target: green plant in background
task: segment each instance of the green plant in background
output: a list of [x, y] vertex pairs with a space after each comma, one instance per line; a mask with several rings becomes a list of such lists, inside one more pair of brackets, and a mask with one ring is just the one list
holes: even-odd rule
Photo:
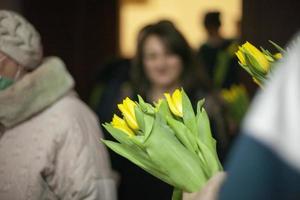
[[114, 115], [112, 122], [103, 125], [106, 129], [118, 142], [102, 140], [110, 149], [129, 160], [149, 173], [175, 187], [172, 199], [182, 199], [182, 191], [189, 192], [195, 192], [202, 188], [209, 179], [222, 168], [216, 152], [216, 142], [211, 133], [209, 120], [206, 112], [204, 108], [204, 99], [198, 102], [196, 115], [188, 97], [183, 89], [177, 90], [172, 95], [167, 93], [165, 95], [166, 99], [162, 99], [154, 106], [146, 102], [138, 95], [138, 103], [126, 98], [118, 107], [123, 114], [123, 118]]
[[220, 89], [224, 83], [229, 72], [230, 67], [232, 67], [232, 60], [234, 59], [235, 55], [235, 53], [238, 49], [238, 45], [237, 41], [233, 41], [226, 49], [220, 51], [217, 53], [216, 62], [215, 68], [213, 74], [213, 84], [214, 88], [216, 88]]
[[240, 124], [241, 121], [246, 113], [249, 106], [249, 98], [246, 90], [244, 86], [242, 85], [234, 85], [229, 89], [223, 89], [221, 92], [222, 99], [224, 100], [227, 106], [229, 118], [235, 122], [236, 124]]
[[273, 54], [268, 51], [268, 50], [261, 48], [260, 49], [260, 50], [251, 44], [252, 43], [247, 42], [240, 46], [238, 51], [236, 53], [237, 58], [238, 56], [240, 66], [244, 68], [253, 78], [256, 83], [261, 87], [268, 78], [270, 73], [273, 69], [274, 65], [278, 60], [282, 58], [282, 53], [286, 52], [281, 48], [281, 47], [274, 43], [275, 42], [270, 41], [270, 42], [279, 52], [280, 53]]

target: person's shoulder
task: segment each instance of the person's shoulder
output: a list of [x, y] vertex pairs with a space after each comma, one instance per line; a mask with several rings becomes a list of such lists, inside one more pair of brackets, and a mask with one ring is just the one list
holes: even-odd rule
[[91, 124], [98, 124], [98, 120], [97, 118], [91, 109], [82, 101], [79, 98], [75, 92], [70, 92], [70, 93], [66, 95], [60, 99], [42, 113], [43, 117], [45, 120], [49, 119], [49, 121], [53, 121], [64, 130], [67, 129], [75, 124], [82, 124], [82, 122], [87, 122]]
[[76, 92], [72, 91], [70, 93], [66, 95], [55, 103], [54, 108], [56, 107], [57, 110], [64, 114], [68, 115], [77, 116], [77, 115], [82, 116], [82, 115], [87, 114], [93, 115], [93, 111], [87, 106], [87, 104], [82, 101], [79, 97]]

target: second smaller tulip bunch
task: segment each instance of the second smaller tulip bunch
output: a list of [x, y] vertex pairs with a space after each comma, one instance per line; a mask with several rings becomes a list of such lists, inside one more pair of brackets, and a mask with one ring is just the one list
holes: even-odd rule
[[240, 66], [244, 68], [253, 78], [256, 83], [261, 87], [268, 78], [273, 69], [274, 63], [275, 63], [280, 59], [282, 58], [282, 53], [286, 52], [281, 47], [274, 43], [275, 42], [270, 41], [270, 43], [280, 52], [273, 54], [267, 50], [262, 48], [258, 49], [253, 45], [251, 43], [247, 42], [240, 46], [238, 51], [236, 53], [237, 58], [238, 56]]

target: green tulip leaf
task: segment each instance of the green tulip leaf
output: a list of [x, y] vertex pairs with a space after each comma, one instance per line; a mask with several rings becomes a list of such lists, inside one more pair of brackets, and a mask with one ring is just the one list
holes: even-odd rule
[[160, 116], [162, 116], [165, 121], [167, 117], [168, 117], [172, 118], [173, 116], [169, 108], [167, 101], [164, 99], [162, 99], [160, 105], [158, 109], [158, 114], [159, 112]]
[[137, 106], [135, 108], [135, 115], [139, 128], [143, 134], [144, 132], [145, 134], [145, 127], [144, 114], [141, 109]]
[[115, 128], [110, 124], [109, 123], [105, 123], [104, 125], [103, 123], [103, 126], [113, 137], [115, 139], [119, 142], [123, 144], [130, 145], [134, 144], [133, 143], [130, 137], [126, 133], [119, 129]]
[[155, 120], [152, 132], [148, 139], [145, 143], [145, 148], [148, 154], [151, 159], [166, 175], [172, 179], [172, 184], [174, 187], [183, 189], [184, 191], [191, 192], [198, 191], [205, 183], [207, 179], [202, 169], [200, 160], [195, 154], [184, 147], [176, 137], [172, 130], [165, 123], [160, 114], [156, 114]]
[[276, 49], [282, 53], [286, 53], [286, 50], [285, 50], [280, 46], [274, 42], [270, 40], [269, 41]]
[[175, 188], [173, 190], [172, 196], [172, 200], [182, 200], [183, 195], [183, 191], [181, 189]]
[[215, 149], [216, 148], [215, 143], [216, 143], [214, 138], [212, 136], [210, 125], [209, 118], [204, 108], [204, 99], [197, 102], [197, 112], [196, 119], [197, 119], [199, 139], [211, 149]]
[[190, 131], [182, 122], [178, 121], [173, 118], [169, 117], [167, 117], [167, 121], [172, 130], [174, 131], [176, 136], [182, 144], [192, 152], [196, 152], [197, 150], [197, 145], [195, 137]]
[[145, 127], [145, 141], [147, 140], [153, 128], [154, 121], [154, 117], [151, 115], [146, 114], [144, 115]]
[[139, 103], [138, 103], [143, 112], [147, 113], [148, 114], [154, 115], [155, 114], [155, 110], [153, 106], [150, 104], [145, 102], [141, 96], [139, 94], [138, 97]]
[[184, 91], [183, 88], [181, 92], [182, 94], [182, 103], [183, 119], [184, 123], [190, 130], [194, 135], [195, 136], [197, 136], [198, 131], [197, 124], [194, 111], [191, 103], [188, 97]]
[[156, 177], [162, 180], [167, 183], [168, 183], [172, 182], [168, 176], [167, 176], [158, 169], [160, 168], [156, 166], [151, 160], [145, 152], [138, 148], [133, 146], [129, 146], [114, 142], [106, 140], [102, 140], [102, 141], [105, 145], [116, 153], [127, 159], [133, 163], [146, 171]]

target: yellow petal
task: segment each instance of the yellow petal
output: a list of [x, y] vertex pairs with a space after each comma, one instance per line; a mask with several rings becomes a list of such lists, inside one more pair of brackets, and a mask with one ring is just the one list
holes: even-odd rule
[[136, 106], [135, 102], [130, 99], [127, 97], [124, 101], [123, 105], [124, 104], [126, 106], [128, 110], [131, 114], [131, 115], [135, 116], [135, 106]]
[[114, 115], [111, 123], [114, 127], [119, 126], [121, 126], [123, 123], [123, 119], [122, 119], [115, 114]]
[[170, 109], [173, 114], [180, 117], [182, 116], [177, 109], [170, 94], [168, 93], [163, 94], [165, 95], [166, 99]]
[[221, 94], [224, 100], [228, 102], [230, 102], [230, 94], [229, 90], [225, 89], [224, 88], [221, 92]]
[[246, 90], [246, 88], [242, 85], [234, 85], [229, 89], [223, 89], [221, 92], [221, 94], [224, 100], [229, 103], [233, 103], [237, 101], [240, 97], [247, 93]]
[[128, 98], [126, 98], [123, 102], [123, 104], [118, 104], [118, 107], [119, 109], [122, 113], [124, 117], [130, 128], [132, 128], [134, 130], [138, 130], [139, 128], [136, 120], [134, 107], [137, 105], [134, 102]]
[[178, 112], [181, 113], [182, 116], [182, 95], [179, 89], [176, 89], [172, 95], [172, 99]]
[[238, 50], [236, 53], [237, 58], [238, 56], [239, 61], [242, 65], [246, 65], [246, 61], [244, 55], [241, 50]]
[[282, 58], [282, 54], [281, 53], [277, 53], [275, 54], [274, 55], [274, 56], [277, 60]]
[[243, 47], [247, 52], [253, 56], [259, 64], [261, 68], [262, 69], [258, 69], [256, 70], [261, 70], [262, 72], [267, 73], [269, 70], [270, 64], [264, 54], [254, 46], [251, 43], [247, 42], [243, 45]]
[[128, 127], [125, 121], [116, 115], [114, 115], [111, 123], [113, 127], [118, 129], [122, 131], [128, 135], [129, 136], [133, 136], [135, 135], [133, 131]]
[[122, 112], [123, 116], [125, 115], [129, 115], [130, 112], [126, 109], [128, 108], [123, 105], [125, 104], [119, 104], [117, 105], [120, 111]]

